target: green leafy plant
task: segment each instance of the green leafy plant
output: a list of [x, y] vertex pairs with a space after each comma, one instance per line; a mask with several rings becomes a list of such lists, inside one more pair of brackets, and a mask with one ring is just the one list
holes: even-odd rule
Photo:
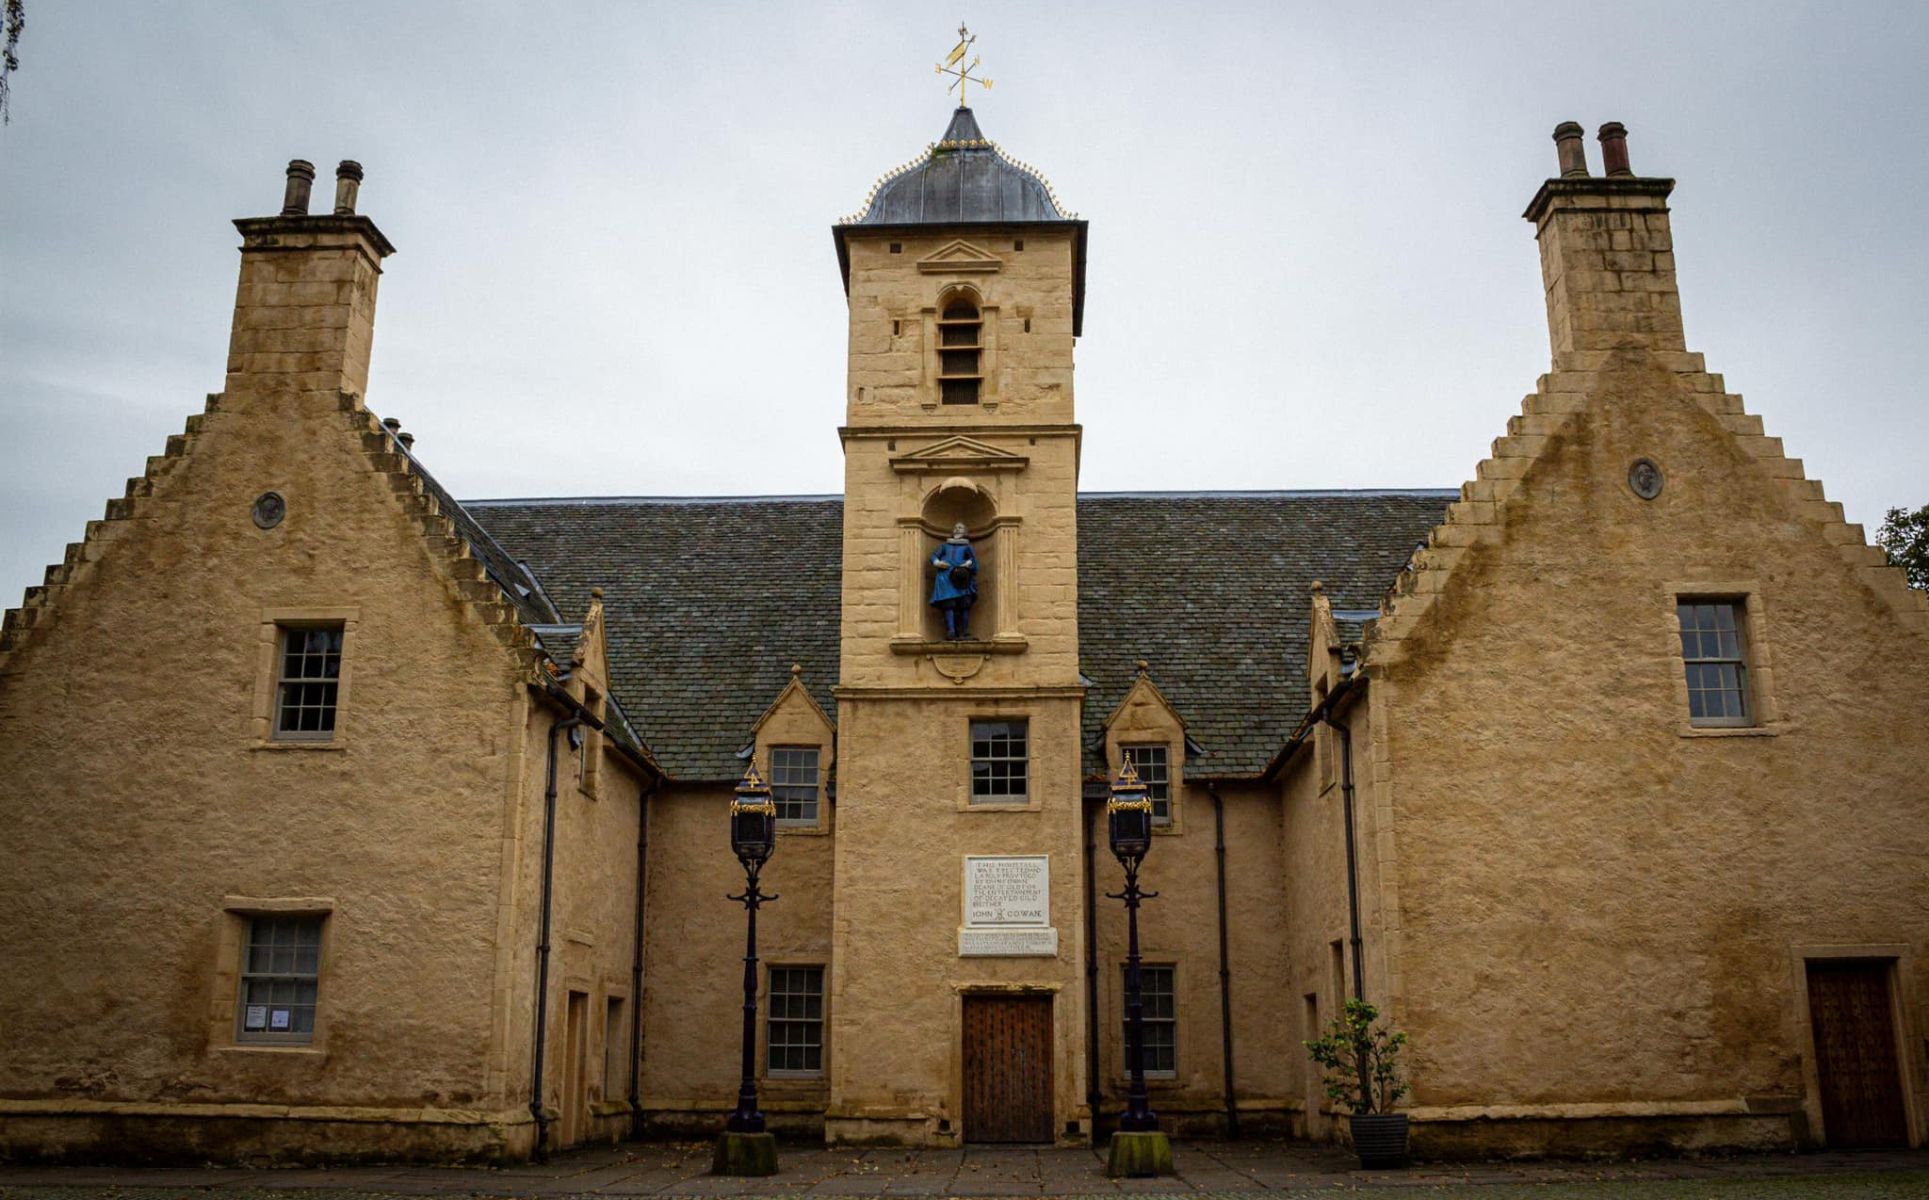
[[1887, 551], [1891, 562], [1905, 571], [1911, 587], [1929, 590], [1929, 504], [1912, 512], [1901, 508], [1890, 508], [1876, 538], [1877, 544]]
[[1400, 1079], [1399, 1054], [1409, 1041], [1406, 1034], [1377, 1023], [1380, 1014], [1374, 1005], [1361, 999], [1346, 1000], [1342, 1016], [1328, 1023], [1325, 1037], [1302, 1043], [1315, 1063], [1322, 1069], [1325, 1096], [1354, 1115], [1388, 1113], [1409, 1089]]
[[0, 123], [10, 123], [10, 93], [12, 73], [19, 68], [17, 49], [24, 26], [24, 0], [4, 0], [4, 16], [0, 20]]

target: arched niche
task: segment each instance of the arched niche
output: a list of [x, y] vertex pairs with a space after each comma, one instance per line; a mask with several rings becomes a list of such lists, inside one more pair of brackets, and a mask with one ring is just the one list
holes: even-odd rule
[[970, 642], [995, 643], [994, 652], [1015, 653], [1024, 649], [1024, 639], [1014, 624], [1020, 517], [1002, 511], [996, 494], [982, 483], [958, 475], [941, 481], [918, 496], [916, 512], [902, 512], [897, 521], [899, 532], [899, 620], [893, 646], [902, 653], [920, 653], [945, 642], [943, 614], [929, 605], [933, 576], [929, 563], [934, 550], [950, 535], [955, 524], [963, 523], [979, 564], [978, 599], [971, 614]]
[[960, 477], [951, 477], [939, 483], [927, 492], [921, 505], [918, 524], [919, 540], [917, 591], [920, 613], [917, 631], [927, 641], [943, 641], [946, 635], [943, 613], [929, 604], [933, 575], [929, 558], [959, 525], [963, 525], [978, 564], [978, 598], [971, 613], [971, 640], [988, 640], [994, 635], [1000, 587], [999, 559], [994, 542], [998, 526], [998, 508], [995, 498], [981, 485]]

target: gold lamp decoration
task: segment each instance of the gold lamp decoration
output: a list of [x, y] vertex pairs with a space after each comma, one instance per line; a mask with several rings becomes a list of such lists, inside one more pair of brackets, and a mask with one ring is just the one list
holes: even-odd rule
[[1107, 807], [1109, 840], [1113, 853], [1123, 862], [1141, 860], [1150, 849], [1153, 808], [1147, 787], [1137, 773], [1131, 754], [1126, 752], [1117, 776], [1111, 784]]
[[736, 787], [731, 806], [731, 840], [733, 852], [747, 865], [766, 861], [774, 850], [776, 810], [771, 791], [752, 761], [741, 783]]

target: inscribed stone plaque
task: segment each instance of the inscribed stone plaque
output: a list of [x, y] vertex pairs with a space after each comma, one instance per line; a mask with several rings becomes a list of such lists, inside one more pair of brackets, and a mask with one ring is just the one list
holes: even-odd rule
[[1027, 927], [1040, 928], [1049, 926], [1049, 870], [1048, 855], [1004, 857], [965, 856], [965, 907], [964, 922], [967, 927]]
[[1058, 948], [1057, 930], [1050, 928], [1024, 928], [968, 927], [959, 930], [959, 956], [964, 957], [1056, 957]]
[[959, 956], [1056, 957], [1058, 947], [1057, 931], [1051, 927], [1049, 912], [1049, 856], [1030, 856], [966, 856], [964, 860], [964, 921], [959, 933]]

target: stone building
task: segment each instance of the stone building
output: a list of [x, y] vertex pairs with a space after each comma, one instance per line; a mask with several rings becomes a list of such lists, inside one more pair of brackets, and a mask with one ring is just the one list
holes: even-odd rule
[[[1105, 785], [1129, 753], [1152, 787], [1158, 823], [1144, 921], [1153, 1104], [1175, 1131], [1342, 1135], [1299, 1046], [1355, 994], [1412, 1034], [1410, 1113], [1420, 1154], [1921, 1143], [1928, 1125], [1929, 608], [1684, 343], [1664, 180], [1633, 175], [1620, 126], [1602, 127], [1605, 175], [1589, 175], [1577, 125], [1557, 130], [1561, 171], [1531, 201], [1546, 287], [1553, 366], [1459, 490], [1079, 494], [1073, 356], [1083, 317], [1089, 229], [958, 109], [945, 133], [832, 231], [850, 316], [841, 497], [453, 501], [363, 397], [385, 237], [356, 207], [361, 168], [343, 163], [332, 214], [308, 214], [312, 167], [294, 163], [282, 214], [246, 220], [227, 382], [8, 618], [0, 642], [0, 963], [0, 1152], [13, 1157], [511, 1159], [592, 1139], [714, 1131], [735, 1100], [742, 927], [723, 818], [733, 784], [753, 762], [774, 785], [781, 827], [760, 939], [758, 1078], [776, 1128], [837, 1143], [1084, 1142], [1104, 1132], [1123, 1097], [1120, 871], [1103, 841]], [[931, 604], [934, 554], [963, 526], [977, 594], [962, 637]]]

